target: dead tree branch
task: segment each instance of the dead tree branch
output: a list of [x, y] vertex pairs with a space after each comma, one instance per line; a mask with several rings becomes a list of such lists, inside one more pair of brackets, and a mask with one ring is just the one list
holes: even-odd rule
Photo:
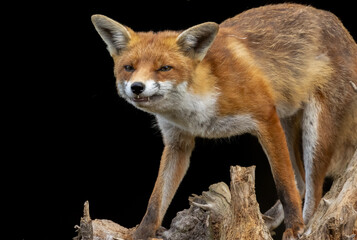
[[[223, 240], [250, 239], [267, 240], [272, 238], [259, 210], [259, 206], [256, 200], [254, 183], [255, 179], [255, 167], [244, 168], [237, 166], [231, 168], [231, 179], [230, 188], [224, 183], [212, 184], [207, 192], [203, 192], [201, 196], [195, 195], [189, 198], [190, 208], [177, 213], [168, 230], [162, 228], [158, 231], [156, 239], [175, 240], [206, 240], [210, 239]], [[330, 190], [322, 199], [314, 216], [300, 240], [307, 240], [331, 239], [342, 240], [357, 240], [357, 150], [345, 173], [334, 182]], [[109, 220], [91, 220], [89, 213], [89, 203], [85, 202], [84, 214], [78, 227], [78, 236], [73, 240], [130, 240], [132, 235], [136, 228], [127, 229]]]

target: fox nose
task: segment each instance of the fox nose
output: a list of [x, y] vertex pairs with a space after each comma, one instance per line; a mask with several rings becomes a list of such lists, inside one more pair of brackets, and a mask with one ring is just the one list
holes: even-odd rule
[[145, 89], [145, 85], [141, 82], [135, 82], [134, 83], [133, 82], [131, 86], [131, 90], [134, 94], [138, 95], [141, 94], [144, 90]]

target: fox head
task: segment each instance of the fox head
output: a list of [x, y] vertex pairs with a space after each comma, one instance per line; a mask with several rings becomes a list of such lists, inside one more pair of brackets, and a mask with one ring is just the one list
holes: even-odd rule
[[131, 29], [109, 18], [102, 15], [92, 15], [92, 21], [96, 30], [107, 45], [107, 48], [114, 61], [114, 74], [116, 78], [116, 83], [119, 95], [136, 107], [145, 111], [156, 113], [168, 111], [173, 108], [182, 100], [182, 91], [186, 91], [194, 81], [197, 67], [204, 58], [206, 54], [213, 42], [219, 29], [218, 24], [209, 22], [198, 25], [181, 32], [167, 31], [155, 33], [151, 32], [135, 32]]

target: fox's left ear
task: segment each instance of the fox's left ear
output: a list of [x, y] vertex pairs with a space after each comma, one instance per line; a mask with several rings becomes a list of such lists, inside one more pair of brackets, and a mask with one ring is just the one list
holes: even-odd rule
[[106, 44], [109, 51], [111, 55], [119, 55], [127, 46], [131, 38], [130, 29], [129, 29], [117, 22], [105, 16], [97, 14], [92, 16], [91, 19], [94, 26], [97, 31]]
[[191, 57], [200, 61], [204, 58], [208, 50], [212, 44], [217, 34], [219, 29], [219, 25], [213, 22], [207, 22], [202, 24], [197, 25], [188, 29], [183, 32], [178, 36], [176, 41], [179, 46], [185, 53]]

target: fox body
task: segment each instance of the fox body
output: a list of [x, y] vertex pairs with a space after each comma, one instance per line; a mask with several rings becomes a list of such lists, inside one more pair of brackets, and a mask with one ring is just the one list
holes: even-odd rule
[[[149, 32], [136, 32], [102, 15], [93, 15], [92, 20], [96, 29], [106, 44], [115, 64], [114, 71], [119, 95], [137, 108], [155, 115], [165, 143], [158, 176], [145, 216], [134, 234], [133, 239], [145, 239], [154, 235], [189, 165], [190, 156], [194, 147], [195, 137], [220, 138], [249, 133], [256, 135], [268, 157], [280, 201], [268, 213], [267, 223], [272, 229], [280, 224], [284, 217], [286, 228], [283, 239], [296, 239], [313, 214], [322, 195], [322, 185], [326, 175], [336, 175], [341, 171], [357, 148], [357, 45], [338, 19], [331, 13], [306, 6], [294, 4], [278, 4], [249, 10], [225, 21], [219, 25], [211, 22], [201, 24], [181, 32], [167, 31], [157, 33]], [[306, 198], [302, 212], [302, 198]]]

